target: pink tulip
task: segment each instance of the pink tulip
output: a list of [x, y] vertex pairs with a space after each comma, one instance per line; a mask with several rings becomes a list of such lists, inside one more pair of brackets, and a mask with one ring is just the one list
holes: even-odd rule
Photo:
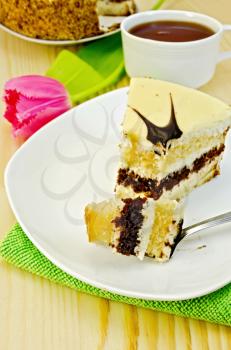
[[4, 116], [13, 126], [13, 134], [15, 137], [20, 136], [26, 139], [43, 126], [72, 107], [67, 92], [61, 83], [54, 79], [37, 75], [29, 75], [27, 76], [23, 76], [11, 79], [5, 85], [5, 92], [4, 99], [6, 103], [6, 110]]

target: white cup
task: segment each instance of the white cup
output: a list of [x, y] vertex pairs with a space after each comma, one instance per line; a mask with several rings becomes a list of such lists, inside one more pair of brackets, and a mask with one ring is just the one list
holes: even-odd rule
[[[151, 77], [169, 81], [196, 88], [208, 82], [212, 77], [218, 62], [231, 57], [231, 51], [219, 53], [219, 49], [222, 33], [227, 30], [231, 30], [231, 25], [224, 25], [215, 19], [206, 15], [194, 12], [173, 10], [161, 10], [157, 11], [149, 11], [135, 14], [128, 17], [122, 22], [121, 27], [123, 45], [125, 61], [125, 66], [127, 73], [130, 77]], [[198, 23], [206, 26], [213, 30], [214, 34], [204, 39], [187, 42], [165, 42], [147, 39], [138, 37], [129, 33], [130, 29], [137, 25], [149, 22], [156, 21], [164, 20], [183, 21]]]

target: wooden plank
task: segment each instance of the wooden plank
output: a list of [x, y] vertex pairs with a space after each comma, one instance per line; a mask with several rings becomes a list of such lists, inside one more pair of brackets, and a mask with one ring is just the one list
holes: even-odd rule
[[[46, 350], [101, 349], [118, 350], [122, 349], [157, 350], [173, 349], [180, 350], [229, 350], [231, 346], [231, 329], [226, 327], [152, 311], [106, 300], [82, 294], [22, 271], [1, 261], [0, 266], [0, 350]], [[5, 81], [14, 76], [25, 74], [43, 74], [55, 58], [59, 48], [31, 44], [12, 37], [7, 34], [0, 32], [0, 55], [1, 59], [0, 74], [0, 86], [1, 92]], [[18, 146], [17, 142], [11, 137], [9, 125], [1, 117], [0, 124], [0, 235], [1, 239], [7, 230], [12, 226], [15, 220], [6, 197], [3, 181], [3, 172], [7, 162]], [[216, 17], [224, 23], [231, 22], [231, 4], [230, 0], [213, 1], [209, 0], [170, 0], [165, 4], [165, 8], [185, 9], [203, 12]], [[218, 65], [214, 79], [201, 89], [231, 103], [231, 61], [228, 60]], [[223, 49], [231, 49], [231, 33], [224, 36], [222, 44]], [[3, 113], [3, 103], [0, 103], [0, 112]]]

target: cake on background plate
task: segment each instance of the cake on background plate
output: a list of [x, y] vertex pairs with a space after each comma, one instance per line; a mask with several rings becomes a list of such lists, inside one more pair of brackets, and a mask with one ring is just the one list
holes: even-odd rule
[[99, 15], [118, 16], [126, 16], [131, 14], [135, 12], [135, 4], [133, 0], [98, 0], [97, 3], [97, 10]]
[[14, 31], [30, 37], [51, 40], [76, 40], [97, 35], [104, 33], [100, 28], [99, 19], [99, 15], [105, 14], [116, 15], [127, 15], [133, 12], [135, 8], [132, 0], [99, 0], [99, 2], [96, 0], [0, 0], [0, 23]]
[[161, 201], [154, 201], [153, 199], [139, 198], [132, 199], [128, 198], [123, 200], [113, 197], [112, 199], [104, 201], [98, 204], [94, 203], [89, 204], [85, 210], [85, 218], [87, 229], [89, 242], [96, 242], [111, 246], [115, 252], [125, 255], [134, 255], [142, 260], [146, 254], [155, 260], [163, 262], [169, 260], [170, 256], [174, 249], [177, 236], [181, 231], [183, 220], [183, 203], [171, 200]]

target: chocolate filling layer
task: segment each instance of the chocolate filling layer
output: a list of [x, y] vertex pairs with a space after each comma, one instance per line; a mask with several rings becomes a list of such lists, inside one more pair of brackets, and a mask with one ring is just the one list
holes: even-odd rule
[[211, 161], [215, 157], [219, 156], [224, 150], [224, 143], [218, 148], [214, 148], [208, 152], [204, 154], [199, 158], [194, 161], [192, 165], [192, 169], [185, 167], [178, 171], [172, 173], [160, 181], [153, 179], [144, 178], [134, 173], [134, 171], [129, 171], [129, 169], [120, 169], [118, 174], [117, 183], [126, 187], [130, 185], [135, 193], [145, 192], [146, 196], [158, 200], [162, 195], [164, 190], [169, 191], [175, 186], [179, 184], [183, 180], [187, 179], [190, 173], [195, 173], [199, 171], [206, 163]]
[[128, 198], [123, 200], [125, 204], [120, 214], [120, 216], [115, 218], [112, 222], [115, 224], [116, 228], [120, 230], [120, 235], [118, 244], [116, 248], [119, 253], [126, 255], [135, 255], [135, 247], [139, 244], [138, 233], [143, 223], [144, 217], [142, 213], [143, 206], [147, 199], [145, 198], [140, 198], [132, 199]]

